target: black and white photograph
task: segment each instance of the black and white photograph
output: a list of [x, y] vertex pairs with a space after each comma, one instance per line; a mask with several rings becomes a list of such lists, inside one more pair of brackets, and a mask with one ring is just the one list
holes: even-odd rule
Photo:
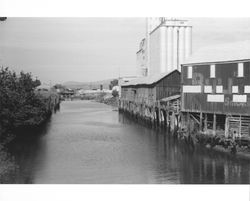
[[75, 184], [160, 184], [181, 186], [185, 184], [207, 185], [250, 184], [250, 17], [186, 17], [167, 14], [163, 16], [125, 17], [28, 17], [4, 16], [0, 17], [0, 184]]

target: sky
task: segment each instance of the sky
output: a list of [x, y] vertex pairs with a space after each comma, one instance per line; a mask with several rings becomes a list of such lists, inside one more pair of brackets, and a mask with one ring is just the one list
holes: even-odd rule
[[[61, 83], [71, 81], [87, 82], [115, 78], [119, 76], [128, 76], [136, 74], [136, 52], [138, 51], [140, 42], [145, 36], [146, 27], [145, 18], [9, 18], [5, 21], [0, 23], [0, 65], [7, 67], [18, 72], [22, 70], [26, 72], [31, 72], [34, 77], [38, 77], [43, 83]], [[250, 40], [250, 18], [180, 18], [187, 19], [193, 27], [193, 52], [197, 51], [204, 46], [208, 46], [224, 43], [235, 42], [245, 40]]]

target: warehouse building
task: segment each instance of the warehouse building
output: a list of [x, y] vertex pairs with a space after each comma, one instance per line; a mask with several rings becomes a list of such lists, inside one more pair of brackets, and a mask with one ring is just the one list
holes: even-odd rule
[[121, 94], [119, 106], [119, 109], [125, 111], [129, 112], [131, 114], [139, 116], [143, 118], [148, 118], [153, 121], [162, 122], [166, 125], [167, 120], [169, 119], [169, 115], [175, 115], [179, 112], [180, 90], [180, 73], [178, 70], [174, 70], [167, 73], [157, 74], [132, 80], [130, 82], [124, 83], [121, 87]]
[[181, 109], [184, 116], [184, 122], [189, 122], [191, 118], [199, 125], [200, 129], [206, 132], [219, 133], [228, 137], [249, 137], [250, 121], [250, 41], [245, 41], [236, 43], [209, 47], [200, 50], [196, 53], [182, 65], [182, 71], [181, 80], [182, 86], [181, 101], [182, 99]]

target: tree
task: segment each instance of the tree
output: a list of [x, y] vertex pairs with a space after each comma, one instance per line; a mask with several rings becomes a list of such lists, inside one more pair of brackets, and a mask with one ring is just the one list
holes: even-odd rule
[[0, 17], [0, 21], [4, 21], [7, 20], [7, 17]]
[[47, 112], [46, 107], [46, 102], [40, 96], [35, 93], [35, 88], [41, 84], [40, 80], [37, 79], [33, 80], [31, 74], [22, 72], [18, 75], [13, 71], [11, 71], [7, 68], [0, 68], [0, 128], [4, 128], [8, 129], [20, 125], [27, 125], [36, 124], [42, 121]]
[[118, 85], [118, 79], [113, 79], [110, 83], [110, 87], [112, 90], [113, 87]]
[[112, 89], [112, 93], [113, 97], [117, 97], [119, 94], [118, 90], [114, 89], [113, 91]]

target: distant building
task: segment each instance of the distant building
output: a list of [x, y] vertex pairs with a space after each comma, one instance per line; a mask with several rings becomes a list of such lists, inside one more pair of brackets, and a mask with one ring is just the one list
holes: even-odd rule
[[51, 87], [49, 85], [43, 84], [41, 86], [40, 84], [37, 88], [36, 86], [36, 91], [51, 91]]

